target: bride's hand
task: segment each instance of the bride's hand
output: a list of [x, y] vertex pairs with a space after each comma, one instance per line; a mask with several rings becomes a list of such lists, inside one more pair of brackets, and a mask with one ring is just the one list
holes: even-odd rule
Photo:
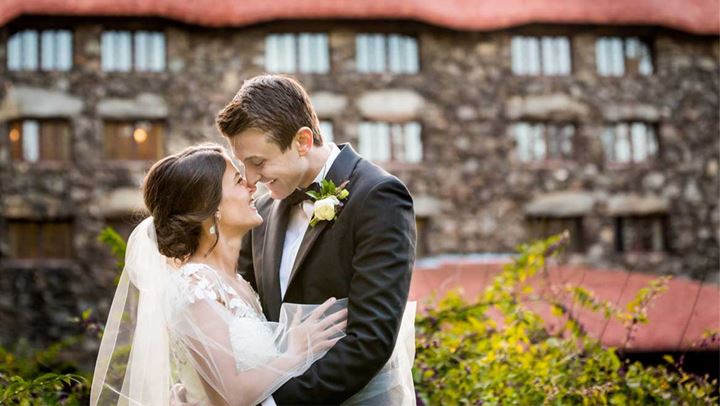
[[302, 356], [306, 356], [309, 350], [313, 355], [322, 352], [332, 347], [341, 337], [331, 338], [338, 333], [343, 332], [347, 324], [347, 309], [343, 309], [334, 313], [327, 317], [321, 318], [326, 311], [336, 302], [336, 298], [330, 298], [311, 312], [306, 319], [300, 322], [296, 320], [289, 328], [288, 346], [289, 352], [295, 355]]

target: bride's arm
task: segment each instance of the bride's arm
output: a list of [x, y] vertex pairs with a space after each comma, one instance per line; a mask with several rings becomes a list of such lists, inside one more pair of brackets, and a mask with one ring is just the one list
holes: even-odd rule
[[[237, 319], [222, 305], [216, 301], [204, 299], [191, 303], [178, 319], [172, 324], [175, 336], [179, 338], [189, 351], [193, 365], [213, 402], [234, 405], [256, 405], [269, 396], [287, 380], [302, 373], [320, 356], [326, 352], [338, 339], [333, 337], [345, 324], [346, 311], [340, 311], [322, 319], [323, 313], [333, 304], [330, 300], [316, 309], [303, 321], [288, 326], [275, 323], [263, 322], [247, 318]], [[242, 329], [238, 335], [236, 329]]]

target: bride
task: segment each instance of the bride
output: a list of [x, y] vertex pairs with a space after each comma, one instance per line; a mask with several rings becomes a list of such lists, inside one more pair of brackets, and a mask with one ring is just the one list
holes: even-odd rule
[[279, 323], [266, 322], [257, 296], [252, 287], [235, 272], [242, 237], [250, 229], [263, 221], [254, 206], [253, 195], [255, 188], [247, 184], [241, 173], [221, 147], [213, 143], [192, 147], [157, 162], [146, 176], [143, 188], [145, 204], [151, 215], [135, 228], [128, 241], [124, 268], [113, 300], [95, 368], [91, 391], [91, 405], [257, 405], [274, 405], [271, 394], [289, 379], [302, 373], [344, 336], [347, 313], [345, 300], [330, 299], [321, 305], [284, 304]]

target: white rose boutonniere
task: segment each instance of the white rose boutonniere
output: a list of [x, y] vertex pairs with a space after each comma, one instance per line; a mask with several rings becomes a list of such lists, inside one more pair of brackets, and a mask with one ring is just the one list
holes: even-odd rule
[[309, 225], [314, 227], [319, 221], [331, 221], [335, 219], [344, 205], [343, 201], [349, 196], [349, 191], [345, 189], [347, 181], [336, 187], [331, 180], [323, 179], [321, 183], [321, 189], [319, 192], [311, 191], [306, 193], [314, 200], [313, 214]]

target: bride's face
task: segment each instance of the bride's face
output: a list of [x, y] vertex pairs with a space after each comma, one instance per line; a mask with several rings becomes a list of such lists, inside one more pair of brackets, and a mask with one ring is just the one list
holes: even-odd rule
[[249, 229], [261, 224], [263, 221], [255, 208], [253, 196], [256, 190], [255, 186], [248, 185], [247, 181], [244, 176], [244, 172], [243, 168], [235, 166], [235, 164], [230, 158], [226, 156], [226, 168], [222, 182], [222, 198], [218, 209], [220, 216], [219, 224], [234, 227], [241, 227]]

